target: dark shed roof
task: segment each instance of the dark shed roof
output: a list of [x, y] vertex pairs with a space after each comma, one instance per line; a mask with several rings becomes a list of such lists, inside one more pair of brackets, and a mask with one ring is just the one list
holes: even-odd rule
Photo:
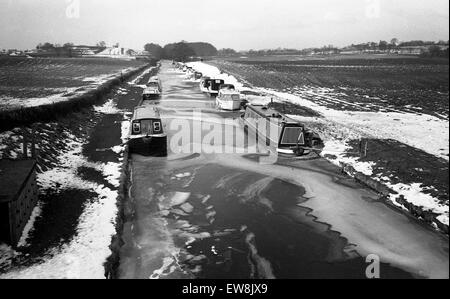
[[25, 184], [35, 167], [36, 163], [34, 160], [16, 160], [2, 159], [0, 162], [0, 203], [6, 202], [10, 202], [16, 200], [21, 190]]

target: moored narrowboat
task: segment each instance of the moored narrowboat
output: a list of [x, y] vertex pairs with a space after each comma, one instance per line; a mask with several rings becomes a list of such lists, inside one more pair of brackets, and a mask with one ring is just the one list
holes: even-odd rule
[[160, 99], [161, 93], [158, 88], [152, 87], [146, 87], [148, 88], [144, 89], [142, 96], [142, 101], [152, 101]]
[[130, 130], [128, 140], [129, 149], [130, 153], [146, 156], [167, 156], [167, 135], [165, 132], [158, 108], [155, 106], [140, 106], [135, 108], [131, 122]]
[[163, 89], [162, 87], [162, 83], [158, 76], [152, 76], [149, 80], [147, 84], [147, 87], [159, 88], [158, 89], [162, 94]]
[[216, 104], [218, 109], [226, 110], [231, 111], [240, 110], [241, 106], [241, 102], [240, 93], [231, 88], [221, 88], [217, 97], [216, 98]]
[[320, 153], [324, 146], [322, 141], [319, 135], [307, 129], [303, 124], [280, 113], [274, 109], [261, 105], [247, 105], [245, 113], [240, 117], [244, 124], [246, 131], [250, 129], [256, 132], [258, 136], [262, 137], [265, 141], [267, 146], [274, 148], [280, 154], [299, 156], [307, 155], [311, 153]]
[[194, 79], [196, 80], [200, 80], [203, 76], [204, 75], [200, 72], [195, 72], [194, 75]]
[[225, 82], [224, 80], [220, 79], [211, 79], [208, 89], [208, 94], [209, 92], [210, 96], [217, 96], [219, 92], [220, 88], [220, 86], [224, 84]]
[[202, 77], [199, 84], [200, 90], [204, 93], [208, 93], [208, 89], [211, 81], [211, 78], [209, 77]]

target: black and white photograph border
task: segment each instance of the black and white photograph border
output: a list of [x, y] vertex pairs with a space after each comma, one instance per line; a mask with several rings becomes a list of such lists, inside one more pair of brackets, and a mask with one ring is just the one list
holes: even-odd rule
[[[237, 294], [253, 296], [272, 294], [271, 279], [449, 279], [449, 2], [445, 0], [279, 0], [213, 2], [204, 0], [94, 0], [0, 0], [0, 279], [134, 279], [179, 280], [175, 292], [180, 295], [206, 295]], [[214, 280], [218, 283], [195, 283], [191, 280]]]

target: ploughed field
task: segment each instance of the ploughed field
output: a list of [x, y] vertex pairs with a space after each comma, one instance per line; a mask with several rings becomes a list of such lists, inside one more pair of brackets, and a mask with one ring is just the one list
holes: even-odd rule
[[379, 111], [383, 112], [398, 111], [429, 114], [441, 118], [448, 119], [449, 113], [449, 65], [448, 60], [433, 60], [408, 57], [368, 59], [358, 58], [307, 58], [287, 60], [282, 60], [278, 57], [272, 60], [268, 57], [264, 59], [254, 58], [210, 62], [222, 70], [255, 86], [274, 89], [279, 91], [296, 93], [319, 104], [335, 109], [340, 109], [356, 111]]
[[128, 69], [140, 66], [145, 62], [139, 61], [128, 61], [116, 59], [76, 58], [28, 58], [0, 57], [0, 109], [6, 109], [20, 106], [37, 105], [50, 102], [53, 98], [68, 97], [102, 83], [110, 77]]

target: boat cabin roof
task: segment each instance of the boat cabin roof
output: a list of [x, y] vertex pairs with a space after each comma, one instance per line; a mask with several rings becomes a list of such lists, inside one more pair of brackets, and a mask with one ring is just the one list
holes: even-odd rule
[[289, 123], [293, 123], [301, 125], [299, 122], [292, 119], [288, 117], [276, 110], [263, 105], [248, 105], [247, 108], [252, 110], [263, 117], [268, 118], [274, 119], [278, 119], [280, 122]]
[[240, 92], [237, 91], [233, 89], [220, 89], [219, 92], [220, 94], [229, 95], [240, 95]]
[[19, 196], [23, 189], [24, 182], [26, 182], [31, 174], [35, 170], [36, 162], [33, 160], [18, 160], [0, 159], [0, 203], [15, 201]]
[[148, 83], [155, 83], [159, 84], [160, 82], [159, 78], [157, 77], [153, 77], [149, 79]]
[[150, 106], [138, 106], [140, 107], [136, 107], [134, 111], [133, 120], [152, 119], [160, 119], [160, 114], [158, 109], [156, 108], [158, 107]]
[[159, 93], [159, 91], [158, 87], [152, 86], [145, 88], [143, 92], [143, 94], [152, 94]]
[[223, 84], [218, 88], [223, 89], [229, 89], [227, 90], [231, 89], [234, 90], [235, 88], [235, 86], [231, 84]]

